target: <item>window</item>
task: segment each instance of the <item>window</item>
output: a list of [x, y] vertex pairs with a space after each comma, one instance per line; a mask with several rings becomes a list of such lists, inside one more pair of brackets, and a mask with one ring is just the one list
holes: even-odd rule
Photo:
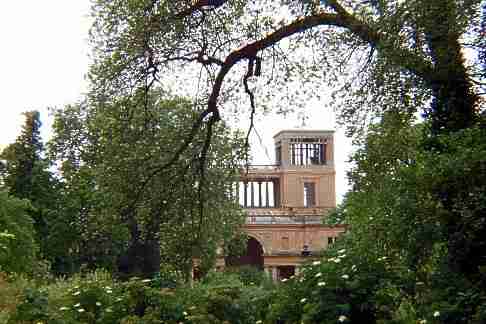
[[281, 165], [282, 155], [282, 150], [280, 145], [276, 146], [276, 163], [277, 165]]
[[325, 139], [317, 138], [294, 138], [290, 140], [289, 150], [290, 150], [289, 154], [291, 165], [319, 165], [326, 164], [326, 146], [327, 142]]
[[284, 250], [289, 250], [290, 246], [289, 241], [289, 237], [284, 236], [284, 237], [281, 238], [281, 249]]
[[304, 182], [304, 207], [312, 207], [316, 205], [315, 192], [315, 183], [313, 182]]
[[278, 202], [276, 198], [276, 190], [278, 190], [278, 186], [276, 186], [274, 181], [243, 181], [239, 182], [239, 202], [242, 207], [249, 208], [272, 208], [277, 206]]

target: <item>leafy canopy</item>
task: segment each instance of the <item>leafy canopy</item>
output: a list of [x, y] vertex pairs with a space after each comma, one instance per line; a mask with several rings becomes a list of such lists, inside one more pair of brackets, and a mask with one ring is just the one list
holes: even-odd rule
[[[481, 1], [428, 0], [400, 1], [355, 1], [351, 0], [303, 1], [176, 1], [112, 1], [98, 0], [93, 7], [95, 22], [92, 32], [95, 62], [91, 71], [92, 93], [102, 100], [132, 93], [133, 89], [159, 86], [190, 97], [203, 115], [219, 120], [221, 112], [243, 111], [242, 102], [250, 102], [249, 116], [257, 108], [271, 106], [284, 112], [324, 94], [323, 85], [330, 85], [335, 91], [329, 104], [340, 111], [344, 121], [350, 122], [351, 129], [358, 129], [369, 120], [369, 112], [380, 112], [393, 107], [421, 111], [433, 121], [432, 128], [437, 131], [461, 129], [476, 122], [480, 94], [484, 89], [480, 66], [472, 64], [482, 47]], [[468, 60], [463, 56], [466, 49], [470, 54]]]
[[[191, 127], [198, 116], [187, 100], [154, 91], [150, 92], [147, 98], [142, 90], [137, 96], [120, 98], [110, 103], [98, 104], [90, 102], [68, 107], [57, 112], [54, 126], [56, 134], [50, 144], [52, 156], [60, 162], [63, 177], [65, 198], [64, 211], [57, 217], [70, 223], [65, 229], [73, 234], [73, 249], [80, 252], [78, 258], [87, 260], [91, 264], [99, 263], [100, 257], [110, 263], [116, 263], [119, 270], [149, 274], [157, 271], [161, 261], [185, 273], [191, 270], [193, 258], [201, 258], [204, 268], [209, 268], [215, 257], [216, 246], [229, 239], [242, 224], [244, 219], [235, 201], [234, 183], [237, 179], [239, 162], [235, 149], [240, 146], [238, 136], [232, 134], [222, 124], [215, 127], [217, 134], [209, 144], [205, 130], [195, 133], [194, 141], [187, 143], [186, 150], [179, 150], [184, 143], [184, 132], [192, 132]], [[201, 156], [201, 147], [205, 147], [205, 157]], [[99, 255], [101, 245], [106, 256]]]

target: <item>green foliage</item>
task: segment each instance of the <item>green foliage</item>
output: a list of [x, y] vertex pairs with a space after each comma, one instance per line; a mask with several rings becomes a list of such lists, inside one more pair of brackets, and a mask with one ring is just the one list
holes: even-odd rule
[[[55, 215], [59, 229], [52, 242], [68, 241], [69, 253], [57, 251], [64, 263], [73, 263], [67, 269], [77, 269], [81, 263], [115, 269], [133, 274], [144, 274], [149, 277], [159, 272], [159, 264], [170, 265], [177, 271], [184, 273], [187, 280], [192, 267], [193, 258], [201, 259], [201, 271], [206, 272], [214, 261], [217, 244], [229, 237], [233, 237], [245, 219], [235, 202], [232, 185], [237, 178], [239, 159], [233, 155], [241, 140], [221, 124], [212, 130], [212, 144], [204, 149], [208, 132], [206, 128], [199, 129], [192, 133], [192, 127], [199, 116], [187, 100], [152, 91], [146, 96], [141, 90], [133, 97], [118, 98], [106, 104], [83, 103], [57, 111], [54, 125], [55, 135], [49, 145], [51, 155], [61, 166], [64, 184], [62, 190], [62, 206]], [[194, 136], [191, 143], [185, 141], [190, 134]], [[186, 144], [186, 150], [178, 150]]]
[[151, 281], [151, 286], [157, 288], [175, 288], [183, 283], [185, 279], [185, 274], [180, 271], [171, 264], [161, 264], [161, 268], [159, 273], [154, 276]]
[[26, 288], [34, 286], [34, 282], [28, 279], [22, 275], [7, 275], [6, 273], [0, 272], [0, 296], [3, 296], [0, 299], [0, 324], [6, 324], [13, 313], [14, 313], [17, 306], [21, 301], [23, 292]]
[[0, 190], [0, 228], [2, 228], [2, 232], [0, 232], [0, 270], [8, 272], [17, 272], [32, 273], [37, 258], [38, 246], [35, 241], [35, 234], [33, 225], [33, 221], [29, 213], [32, 208], [30, 202], [26, 200], [16, 198], [10, 195], [4, 190]]
[[[37, 189], [40, 184], [33, 180], [38, 176], [44, 166], [39, 164], [43, 163], [41, 156], [43, 148], [42, 142], [40, 136], [40, 129], [41, 125], [39, 112], [35, 111], [31, 111], [23, 113], [26, 119], [22, 129], [22, 133], [17, 139], [15, 143], [10, 145], [2, 151], [1, 157], [5, 164], [3, 179], [7, 188], [9, 188], [10, 193], [20, 198], [25, 198], [32, 199], [34, 193], [39, 194]], [[37, 188], [33, 187], [37, 184]]]
[[227, 275], [235, 274], [239, 280], [246, 286], [251, 286], [253, 285], [260, 286], [264, 285], [267, 286], [271, 285], [271, 280], [265, 272], [253, 266], [249, 265], [242, 265], [244, 266], [232, 267], [227, 267], [224, 269], [224, 273], [227, 277]]
[[[263, 317], [263, 311], [266, 307], [269, 295], [268, 289], [256, 286], [245, 286], [238, 280], [233, 279], [202, 284], [197, 283], [192, 287], [183, 285], [174, 289], [154, 287], [154, 282], [147, 279], [132, 278], [125, 282], [113, 281], [109, 273], [101, 271], [88, 273], [83, 277], [77, 275], [69, 279], [59, 279], [47, 285], [38, 287], [31, 284], [19, 291], [21, 296], [17, 298], [15, 309], [10, 308], [6, 314], [10, 317], [9, 323], [37, 323], [37, 322], [66, 324], [89, 323], [167, 323], [175, 324], [182, 323], [190, 324], [201, 323], [254, 323]], [[1, 292], [9, 292], [0, 284]], [[14, 282], [9, 285], [26, 286]]]
[[360, 322], [373, 323], [378, 318], [388, 318], [387, 310], [391, 309], [399, 301], [407, 279], [402, 271], [386, 257], [375, 258], [371, 255], [362, 255], [360, 250], [341, 249], [328, 251], [323, 259], [317, 260], [302, 268], [300, 274], [283, 282], [278, 288], [272, 298], [268, 319], [272, 323], [280, 319], [292, 323], [338, 322], [340, 318], [345, 322]]
[[48, 319], [48, 299], [46, 294], [43, 290], [39, 290], [35, 288], [28, 287], [23, 293], [24, 300], [18, 305], [16, 310], [16, 314], [11, 320], [12, 323], [41, 321], [40, 322], [44, 321]]
[[[429, 137], [427, 125], [412, 125], [410, 115], [391, 110], [370, 131], [353, 157], [355, 164], [349, 175], [353, 188], [343, 203], [325, 222], [330, 225], [347, 224], [348, 232], [329, 250], [324, 252], [324, 258], [302, 269], [299, 275], [279, 286], [272, 297], [267, 319], [270, 323], [282, 319], [291, 323], [342, 322], [362, 323], [479, 323], [484, 320], [484, 276], [482, 255], [484, 240], [479, 233], [484, 231], [483, 215], [486, 204], [483, 193], [486, 189], [484, 182], [486, 154], [484, 129], [478, 127], [451, 134], [435, 137], [441, 149], [433, 150], [424, 149]], [[454, 267], [453, 257], [462, 257], [457, 264], [471, 268]], [[459, 232], [453, 224], [461, 224]], [[474, 266], [480, 267], [475, 271], [469, 271]], [[459, 235], [448, 236], [452, 231]]]
[[[41, 253], [44, 257], [53, 257], [49, 249], [48, 238], [50, 231], [51, 220], [50, 215], [57, 207], [57, 182], [49, 169], [50, 165], [49, 161], [44, 157], [44, 149], [40, 134], [41, 121], [39, 112], [35, 111], [24, 112], [25, 120], [21, 134], [17, 137], [16, 141], [8, 146], [1, 152], [0, 157], [4, 164], [0, 175], [9, 194], [18, 198], [28, 199], [31, 204], [29, 208], [19, 206], [10, 208], [9, 213], [15, 212], [14, 209], [18, 209], [18, 213], [28, 213], [34, 222], [35, 237]], [[29, 227], [24, 229], [29, 232]], [[25, 238], [19, 238], [19, 240], [25, 240]], [[35, 250], [30, 253], [36, 253]]]
[[484, 128], [476, 127], [449, 135], [443, 135], [438, 138], [439, 145], [444, 148], [442, 153], [434, 152], [426, 152], [424, 156], [424, 164], [421, 175], [423, 185], [433, 195], [433, 199], [440, 205], [439, 220], [444, 233], [455, 233], [448, 241], [448, 250], [451, 263], [451, 270], [467, 274], [470, 280], [477, 281], [481, 286], [486, 287], [486, 278], [484, 272], [479, 270], [486, 266], [484, 255], [486, 243], [482, 234], [486, 229], [486, 225], [484, 221], [484, 214], [486, 210], [486, 184], [483, 180], [486, 175], [485, 163], [486, 159], [486, 132]]

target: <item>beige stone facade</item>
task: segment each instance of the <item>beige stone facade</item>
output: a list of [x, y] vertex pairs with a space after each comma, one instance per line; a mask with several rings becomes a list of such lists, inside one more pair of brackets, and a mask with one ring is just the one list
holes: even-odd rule
[[[274, 136], [276, 155], [275, 165], [259, 166], [251, 166], [247, 171], [243, 172], [239, 188], [239, 202], [246, 210], [248, 214], [245, 230], [250, 238], [247, 256], [242, 257], [241, 264], [249, 263], [263, 268], [276, 280], [287, 277], [298, 271], [299, 265], [315, 256], [334, 242], [335, 238], [346, 229], [342, 226], [332, 227], [323, 225], [322, 219], [336, 206], [335, 184], [334, 149], [333, 131], [284, 130]], [[218, 267], [223, 267], [225, 263], [222, 257], [218, 262]]]

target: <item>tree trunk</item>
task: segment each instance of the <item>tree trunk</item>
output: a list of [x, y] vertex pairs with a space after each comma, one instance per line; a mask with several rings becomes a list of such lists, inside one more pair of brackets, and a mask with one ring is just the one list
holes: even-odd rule
[[465, 66], [465, 61], [459, 41], [459, 31], [451, 28], [458, 28], [455, 13], [457, 9], [453, 1], [433, 0], [427, 3], [425, 18], [428, 23], [425, 27], [427, 39], [434, 65], [434, 75], [431, 82], [433, 98], [428, 116], [432, 122], [431, 128], [433, 135], [449, 133], [471, 127], [478, 121], [477, 106], [479, 100], [474, 91]]
[[124, 211], [125, 217], [131, 235], [127, 251], [119, 257], [117, 262], [119, 274], [123, 277], [135, 276], [148, 277], [153, 277], [154, 274], [160, 272], [160, 244], [158, 232], [160, 225], [157, 217], [153, 217], [151, 222], [147, 226], [145, 237], [143, 237], [137, 222], [134, 211]]
[[[452, 28], [457, 28], [455, 0], [432, 0], [427, 2], [424, 11], [425, 31], [434, 66], [434, 73], [431, 84], [433, 98], [429, 111], [425, 114], [431, 121], [431, 132], [432, 136], [426, 144], [426, 149], [441, 153], [447, 152], [451, 149], [439, 143], [438, 136], [449, 134], [472, 127], [479, 122], [478, 105], [479, 99], [468, 76], [464, 58], [459, 40], [460, 31]], [[450, 213], [444, 221], [448, 243], [449, 266], [452, 271], [461, 272], [472, 280], [478, 274], [481, 257], [476, 249], [468, 248], [472, 246], [477, 246], [483, 238], [476, 233], [472, 233], [468, 227], [460, 212], [455, 211], [454, 204], [460, 197], [462, 192], [467, 189], [460, 184], [446, 180], [438, 186], [433, 193], [437, 198]]]

